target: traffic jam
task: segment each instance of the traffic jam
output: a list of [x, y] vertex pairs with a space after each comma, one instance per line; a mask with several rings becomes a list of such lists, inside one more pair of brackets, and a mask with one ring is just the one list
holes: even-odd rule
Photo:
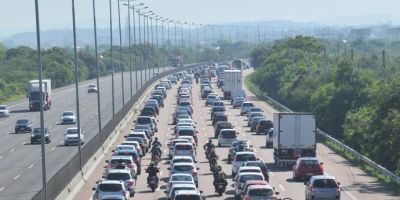
[[[305, 199], [340, 199], [340, 183], [333, 177], [324, 172], [323, 164], [316, 157], [315, 116], [309, 113], [273, 113], [273, 119], [266, 117], [264, 110], [247, 98], [242, 86], [242, 73], [246, 67], [238, 69], [233, 62], [201, 66], [173, 74], [157, 83], [142, 107], [129, 132], [124, 133], [124, 140], [112, 150], [112, 156], [105, 161], [104, 172], [93, 188], [93, 199], [98, 200], [133, 199], [145, 192], [152, 193], [163, 193], [163, 199], [174, 200], [233, 199], [254, 200], [291, 200], [284, 197], [277, 187], [270, 182], [271, 172], [268, 165], [260, 156], [264, 151], [244, 136], [251, 133], [263, 140], [264, 149], [273, 149], [274, 166], [293, 171], [293, 181], [304, 182]], [[238, 126], [238, 119], [245, 121], [247, 125], [246, 131]], [[162, 115], [170, 115], [167, 120], [161, 120]], [[172, 111], [165, 113], [162, 109]], [[232, 119], [233, 111], [236, 116]], [[174, 99], [167, 102], [167, 98]]]

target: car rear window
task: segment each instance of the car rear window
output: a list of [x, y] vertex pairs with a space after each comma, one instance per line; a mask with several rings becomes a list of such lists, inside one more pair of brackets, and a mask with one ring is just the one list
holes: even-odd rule
[[192, 146], [191, 145], [187, 145], [177, 144], [175, 147], [176, 150], [192, 150]]
[[142, 124], [147, 124], [151, 123], [151, 119], [150, 118], [140, 117], [137, 119], [137, 123]]
[[172, 181], [192, 181], [192, 177], [190, 176], [172, 176]]
[[181, 171], [189, 171], [194, 169], [194, 167], [190, 165], [177, 165], [179, 166], [174, 166], [174, 170]]
[[247, 163], [246, 166], [255, 166], [260, 167], [261, 170], [266, 170], [266, 166], [260, 162], [249, 162], [251, 163]]
[[[26, 120], [17, 120], [17, 122], [15, 123], [20, 124], [26, 124], [30, 121]], [[1, 108], [0, 107], [0, 109], [1, 109]]]
[[245, 107], [253, 107], [253, 103], [243, 103], [242, 106]]
[[130, 156], [134, 159], [136, 160], [138, 157], [137, 153], [133, 151], [120, 151], [118, 152], [114, 155], [119, 156]]
[[109, 173], [107, 176], [107, 180], [130, 180], [131, 178], [130, 174], [128, 173]]
[[259, 175], [253, 174], [255, 175], [245, 175], [240, 178], [240, 182], [245, 182], [249, 180], [263, 180], [263, 177]]
[[213, 110], [214, 112], [225, 111], [225, 108], [223, 107], [214, 107]]
[[235, 131], [223, 131], [222, 134], [224, 138], [236, 138], [236, 136], [237, 136]]
[[332, 179], [318, 179], [313, 182], [313, 187], [318, 188], [335, 188], [337, 187], [336, 182]]
[[301, 165], [308, 166], [317, 166], [318, 165], [318, 161], [316, 160], [302, 160], [301, 163]]
[[200, 196], [199, 195], [187, 194], [188, 195], [184, 194], [186, 195], [181, 195], [175, 196], [175, 200], [201, 200]]
[[99, 188], [101, 191], [114, 192], [121, 191], [122, 189], [122, 185], [120, 184], [100, 184]]
[[128, 164], [132, 164], [131, 160], [129, 159], [112, 159], [111, 162], [111, 164], [122, 164], [123, 163]]
[[222, 121], [227, 121], [227, 116], [224, 116], [218, 115], [214, 117], [217, 119], [215, 120]]
[[259, 188], [261, 189], [254, 189], [250, 190], [248, 194], [251, 196], [260, 196], [264, 197], [271, 196], [273, 195], [273, 191], [269, 189], [263, 189]]
[[174, 158], [173, 163], [179, 163], [192, 162], [192, 160], [190, 159], [175, 159]]
[[181, 136], [194, 136], [194, 131], [192, 130], [179, 130], [179, 133], [177, 133]]
[[240, 155], [236, 155], [236, 161], [255, 161], [256, 159], [255, 155], [251, 154], [238, 154]]

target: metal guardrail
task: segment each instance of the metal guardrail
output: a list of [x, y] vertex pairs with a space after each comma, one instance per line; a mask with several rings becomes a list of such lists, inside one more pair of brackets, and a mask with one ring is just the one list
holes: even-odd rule
[[[357, 158], [358, 161], [361, 161], [369, 165], [391, 179], [391, 181], [400, 184], [400, 177], [378, 164], [346, 145], [319, 129], [317, 129], [317, 133], [321, 136], [322, 136], [329, 141], [335, 144], [348, 153]], [[267, 95], [267, 93], [262, 92], [260, 89], [252, 85], [248, 87], [250, 91], [251, 91], [258, 96], [262, 97], [275, 108], [279, 111], [290, 112], [294, 112], [289, 108], [276, 101]]]

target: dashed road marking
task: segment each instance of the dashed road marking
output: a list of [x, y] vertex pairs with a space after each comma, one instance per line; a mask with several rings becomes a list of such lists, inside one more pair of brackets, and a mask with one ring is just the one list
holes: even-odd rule
[[18, 175], [14, 177], [14, 180], [16, 180], [20, 177], [19, 173]]
[[35, 164], [31, 164], [28, 168], [29, 169], [33, 167], [34, 165]]
[[279, 186], [282, 191], [286, 191], [286, 190], [280, 183]]
[[14, 152], [15, 150], [15, 148], [14, 148], [10, 150], [10, 152]]
[[345, 193], [346, 194], [353, 200], [357, 200], [357, 198], [356, 198], [348, 191], [346, 190], [348, 189], [343, 188], [343, 189]]
[[27, 143], [27, 142], [23, 142], [22, 145], [28, 144]]
[[53, 151], [55, 150], [55, 147], [54, 147], [50, 150]]
[[2, 157], [4, 156], [0, 156], [0, 159], [4, 158]]
[[0, 188], [0, 192], [1, 192], [6, 188], [2, 187]]

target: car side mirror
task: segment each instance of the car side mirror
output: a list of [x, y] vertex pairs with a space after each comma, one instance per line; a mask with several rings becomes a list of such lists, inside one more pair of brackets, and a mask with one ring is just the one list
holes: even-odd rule
[[200, 170], [199, 166], [198, 168], [197, 166], [196, 170]]
[[171, 168], [169, 167], [166, 169], [171, 170]]
[[323, 165], [325, 163], [321, 162], [320, 165]]
[[97, 189], [94, 187], [91, 189], [94, 191]]
[[106, 178], [106, 176], [102, 176], [102, 178]]
[[109, 160], [105, 160], [106, 163], [109, 163]]
[[275, 195], [279, 195], [280, 193], [279, 192], [275, 192]]
[[342, 184], [340, 182], [336, 182], [338, 183], [336, 184], [340, 186]]

